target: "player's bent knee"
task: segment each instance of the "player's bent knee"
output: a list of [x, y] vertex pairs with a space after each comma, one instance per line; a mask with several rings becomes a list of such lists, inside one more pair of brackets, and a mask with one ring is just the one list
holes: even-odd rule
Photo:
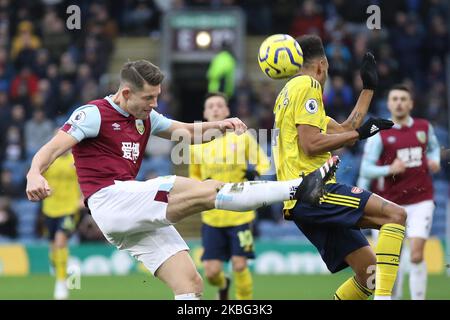
[[241, 259], [233, 259], [232, 264], [233, 271], [237, 272], [241, 272], [245, 270], [247, 267], [247, 263], [245, 258]]
[[392, 208], [388, 213], [388, 218], [386, 223], [393, 223], [405, 226], [406, 222], [407, 215], [406, 211], [403, 207], [396, 205], [395, 205], [390, 208]]
[[211, 281], [211, 279], [214, 279], [220, 274], [221, 270], [220, 268], [210, 267], [205, 267], [205, 277], [209, 280], [207, 281]]
[[192, 292], [197, 293], [202, 293], [203, 291], [203, 281], [199, 273], [197, 272], [193, 272], [179, 280], [173, 290], [175, 295], [190, 293]]
[[404, 226], [406, 224], [407, 214], [406, 210], [402, 207], [398, 207], [398, 210], [396, 210], [393, 219], [393, 223], [396, 223]]

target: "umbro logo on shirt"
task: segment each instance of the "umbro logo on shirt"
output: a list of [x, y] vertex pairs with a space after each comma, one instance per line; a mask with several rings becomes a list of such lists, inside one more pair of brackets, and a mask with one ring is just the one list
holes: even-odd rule
[[371, 127], [370, 132], [371, 134], [377, 131], [379, 131], [379, 128], [375, 125], [373, 124]]
[[122, 130], [121, 129], [120, 124], [116, 123], [113, 123], [112, 126], [114, 131]]

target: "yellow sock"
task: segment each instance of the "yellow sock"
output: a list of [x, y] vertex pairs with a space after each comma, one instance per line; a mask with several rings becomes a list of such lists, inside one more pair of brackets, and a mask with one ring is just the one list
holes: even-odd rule
[[373, 291], [364, 286], [357, 282], [355, 275], [344, 282], [337, 290], [334, 296], [334, 300], [366, 300], [372, 295]]
[[243, 271], [239, 272], [233, 271], [235, 283], [236, 293], [236, 299], [239, 300], [252, 300], [253, 298], [253, 283], [252, 276], [248, 268], [245, 268]]
[[376, 276], [375, 297], [390, 297], [392, 294], [392, 290], [396, 279], [400, 258], [400, 253], [405, 233], [405, 227], [401, 225], [390, 223], [382, 226], [380, 230], [377, 246], [375, 251], [377, 263], [376, 268]]
[[59, 280], [65, 280], [67, 275], [67, 265], [68, 257], [69, 253], [67, 248], [62, 248], [60, 249], [55, 249], [53, 253], [53, 257], [55, 268], [56, 279]]
[[221, 289], [225, 287], [226, 286], [226, 282], [225, 275], [223, 271], [221, 271], [216, 277], [212, 278], [208, 278], [209, 283], [214, 286], [221, 288]]

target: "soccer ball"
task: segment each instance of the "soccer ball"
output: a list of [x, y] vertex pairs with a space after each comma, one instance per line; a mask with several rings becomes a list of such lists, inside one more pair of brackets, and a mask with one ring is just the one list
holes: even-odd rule
[[261, 69], [267, 76], [273, 79], [280, 79], [290, 77], [296, 74], [301, 69], [303, 62], [303, 55], [301, 47], [294, 38], [286, 34], [278, 34], [267, 37], [262, 43], [259, 49], [258, 62]]

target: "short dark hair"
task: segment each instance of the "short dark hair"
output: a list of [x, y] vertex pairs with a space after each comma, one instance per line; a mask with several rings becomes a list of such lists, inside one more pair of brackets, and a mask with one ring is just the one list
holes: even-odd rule
[[396, 84], [392, 86], [389, 90], [390, 93], [393, 90], [399, 90], [408, 92], [411, 95], [412, 94], [410, 88], [407, 86], [403, 84]]
[[303, 58], [304, 64], [308, 64], [315, 58], [326, 57], [325, 52], [322, 41], [319, 36], [313, 35], [303, 35], [296, 39], [300, 46], [302, 50], [303, 54]]
[[164, 78], [164, 75], [158, 67], [150, 62], [146, 60], [138, 60], [136, 61], [130, 61], [124, 64], [121, 70], [120, 75], [120, 81], [129, 83], [133, 88], [138, 89], [142, 89], [145, 81], [148, 85], [156, 86], [161, 84]]
[[225, 101], [228, 106], [228, 99], [227, 95], [221, 92], [209, 92], [205, 94], [204, 101], [212, 97], [217, 97], [215, 96], [222, 97]]

